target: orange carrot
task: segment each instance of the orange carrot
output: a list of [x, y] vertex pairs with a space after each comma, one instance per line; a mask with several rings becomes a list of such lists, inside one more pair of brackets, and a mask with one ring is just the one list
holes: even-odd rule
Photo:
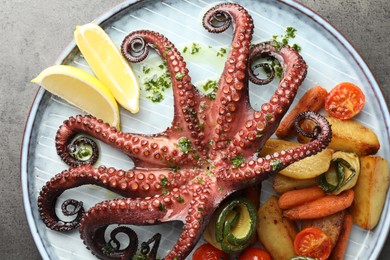
[[292, 220], [297, 220], [314, 219], [324, 217], [335, 213], [345, 209], [349, 207], [352, 203], [354, 198], [354, 193], [352, 189], [343, 192], [338, 195], [327, 195], [323, 197], [318, 199], [290, 209], [284, 211], [283, 214], [286, 217]]
[[314, 187], [305, 188], [301, 189], [288, 191], [281, 195], [278, 201], [279, 207], [282, 209], [287, 209], [295, 207], [315, 200], [325, 196], [326, 195], [324, 191], [320, 188], [318, 186], [314, 186]]
[[294, 126], [294, 122], [297, 115], [302, 112], [311, 111], [318, 111], [324, 106], [325, 100], [328, 94], [327, 90], [319, 86], [315, 86], [307, 91], [293, 108], [282, 121], [279, 126], [275, 133], [277, 137], [282, 139], [287, 137], [291, 137], [294, 133], [295, 129]]
[[347, 214], [344, 218], [344, 220], [340, 235], [329, 259], [332, 260], [343, 260], [346, 250], [348, 243], [349, 237], [352, 229], [353, 219], [351, 214]]

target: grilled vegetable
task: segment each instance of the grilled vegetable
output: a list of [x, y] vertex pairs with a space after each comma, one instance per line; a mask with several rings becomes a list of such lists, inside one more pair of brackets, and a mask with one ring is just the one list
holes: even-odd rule
[[319, 178], [319, 185], [325, 192], [330, 193], [337, 195], [343, 191], [354, 187], [358, 179], [360, 171], [360, 162], [359, 158], [356, 153], [352, 153], [339, 151], [332, 154], [332, 163], [330, 169], [324, 174]]
[[274, 195], [261, 206], [258, 212], [258, 220], [257, 231], [259, 240], [270, 254], [272, 257], [272, 259], [288, 259], [295, 256], [293, 241], [295, 236], [298, 232], [298, 230], [295, 222], [283, 217], [282, 212], [278, 205], [278, 200]]
[[313, 227], [309, 227], [311, 228], [306, 228], [299, 232], [296, 236], [294, 242], [294, 248], [297, 255], [311, 257], [317, 259], [327, 259], [331, 252], [332, 247], [332, 243], [330, 239], [325, 232], [320, 229]]
[[[372, 155], [376, 153], [380, 148], [380, 144], [378, 139], [376, 135], [372, 130], [365, 126], [355, 121], [351, 120], [342, 120], [331, 117], [325, 117], [331, 125], [332, 131], [332, 139], [328, 147], [328, 148], [333, 149], [336, 151], [345, 151], [357, 153], [359, 156]], [[308, 120], [306, 120], [301, 124], [301, 128], [305, 131], [309, 131], [313, 128], [314, 123]], [[308, 142], [311, 140], [308, 138], [298, 134], [298, 141], [303, 143], [304, 142]]]
[[215, 247], [222, 250], [227, 253], [239, 253], [251, 243], [253, 236], [256, 231], [257, 215], [256, 209], [251, 201], [243, 197], [230, 199], [221, 206], [214, 214], [204, 233], [204, 239]]
[[353, 189], [355, 193], [355, 198], [351, 210], [354, 222], [361, 227], [369, 230], [374, 228], [377, 224], [380, 218], [386, 199], [386, 194], [388, 190], [390, 181], [390, 175], [388, 162], [384, 158], [377, 156], [366, 156], [360, 158], [361, 164], [361, 171], [357, 183]]
[[274, 177], [272, 185], [274, 190], [278, 193], [281, 194], [291, 190], [300, 189], [306, 188], [318, 185], [318, 178], [300, 179], [295, 179], [290, 177], [284, 176], [280, 174], [276, 174]]
[[[317, 154], [301, 160], [294, 163], [285, 168], [278, 173], [292, 178], [301, 179], [307, 179], [316, 177], [322, 174], [328, 170], [330, 165], [331, 157], [334, 151], [330, 149], [325, 149]], [[301, 145], [298, 143], [275, 139], [269, 139], [265, 144], [260, 153], [261, 156], [264, 156], [292, 148]]]

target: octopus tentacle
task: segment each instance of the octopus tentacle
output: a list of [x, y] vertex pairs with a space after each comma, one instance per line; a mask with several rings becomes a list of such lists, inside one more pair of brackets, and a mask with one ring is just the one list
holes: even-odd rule
[[184, 201], [190, 201], [190, 197], [189, 193], [183, 194], [178, 190], [162, 196], [157, 195], [153, 197], [148, 197], [144, 199], [136, 198], [137, 199], [125, 198], [121, 198], [102, 202], [97, 204], [88, 211], [84, 216], [80, 225], [80, 234], [87, 248], [91, 249], [98, 258], [103, 259], [124, 259], [129, 252], [116, 253], [115, 257], [106, 254], [102, 249], [103, 234], [102, 230], [105, 230], [108, 225], [115, 224], [150, 225], [176, 220], [183, 221], [182, 212], [188, 208], [189, 203], [175, 203], [178, 196], [182, 196]]
[[[138, 238], [136, 233], [131, 228], [124, 226], [119, 226], [110, 232], [110, 240], [106, 242], [105, 235], [106, 231], [109, 226], [110, 225], [106, 225], [96, 230], [94, 238], [94, 243], [95, 247], [100, 249], [100, 253], [96, 254], [99, 258], [104, 259], [133, 259], [133, 258], [137, 251], [138, 245]], [[120, 249], [121, 245], [120, 241], [115, 236], [120, 233], [124, 234], [128, 237], [129, 241], [128, 245], [124, 248]], [[98, 256], [104, 254], [104, 258]]]
[[[70, 200], [65, 201], [62, 207], [65, 215], [77, 215], [74, 220], [67, 222], [59, 219], [54, 210], [57, 199], [65, 190], [89, 184], [100, 186], [126, 197], [150, 197], [166, 193], [177, 189], [188, 182], [188, 179], [192, 179], [200, 173], [199, 169], [185, 169], [176, 171], [170, 170], [155, 170], [135, 169], [127, 171], [104, 167], [94, 168], [89, 165], [87, 165], [63, 171], [52, 178], [42, 189], [38, 198], [38, 208], [42, 218], [47, 226], [53, 230], [68, 231], [77, 228], [84, 212], [81, 202]], [[74, 207], [74, 212], [67, 211], [68, 204]]]
[[239, 168], [235, 170], [231, 173], [228, 169], [223, 169], [218, 173], [218, 177], [222, 180], [230, 182], [230, 185], [249, 185], [244, 180], [256, 179], [260, 181], [281, 170], [291, 164], [295, 162], [318, 153], [327, 147], [331, 140], [332, 136], [331, 126], [325, 118], [316, 112], [303, 112], [296, 117], [297, 124], [303, 120], [310, 120], [316, 123], [315, 130], [315, 135], [312, 135], [313, 140], [309, 142], [290, 149], [262, 157], [256, 160], [252, 159], [248, 159], [245, 163], [242, 163]]
[[[196, 146], [200, 145], [199, 139], [203, 136], [199, 121], [195, 112], [198, 105], [200, 96], [196, 88], [192, 85], [188, 70], [182, 56], [175, 46], [167, 38], [160, 34], [152, 31], [142, 30], [133, 32], [126, 36], [122, 43], [121, 51], [127, 59], [132, 62], [137, 62], [141, 59], [131, 53], [135, 42], [143, 41], [147, 43], [140, 46], [147, 50], [152, 45], [162, 58], [166, 61], [172, 84], [174, 95], [174, 118], [171, 127], [165, 132], [168, 136], [172, 136], [178, 138], [183, 134], [179, 129], [184, 129], [189, 132], [187, 137], [193, 141]], [[138, 51], [142, 52], [141, 57], [145, 58], [147, 54], [147, 51]]]
[[226, 29], [230, 22], [223, 26], [216, 26], [213, 20], [217, 16], [222, 14], [234, 22], [234, 33], [232, 43], [232, 48], [227, 57], [227, 61], [218, 84], [218, 91], [215, 100], [212, 105], [213, 109], [206, 117], [205, 121], [217, 123], [216, 127], [212, 126], [204, 132], [214, 133], [215, 149], [220, 149], [224, 147], [229, 139], [233, 137], [231, 133], [234, 133], [237, 127], [241, 125], [243, 119], [250, 109], [248, 95], [247, 66], [250, 44], [252, 37], [254, 27], [252, 18], [245, 9], [237, 4], [228, 3], [218, 5], [210, 9], [204, 16], [203, 21], [203, 25], [209, 32], [216, 33]]
[[56, 134], [56, 148], [58, 154], [64, 162], [73, 167], [75, 167], [83, 163], [75, 159], [71, 154], [69, 150], [69, 145], [76, 134], [86, 134], [121, 150], [132, 158], [136, 166], [149, 167], [156, 167], [158, 166], [169, 167], [182, 164], [185, 160], [195, 161], [191, 154], [181, 152], [177, 145], [179, 139], [175, 140], [173, 137], [168, 140], [166, 137], [154, 138], [150, 136], [139, 134], [134, 134], [118, 132], [115, 127], [111, 127], [94, 117], [79, 115], [75, 117], [71, 117], [62, 124]]
[[278, 50], [273, 46], [271, 42], [266, 42], [255, 45], [252, 49], [249, 59], [250, 63], [254, 61], [257, 57], [266, 55], [275, 57], [282, 64], [283, 70], [282, 78], [276, 90], [272, 96], [269, 102], [262, 104], [260, 111], [255, 111], [245, 123], [243, 127], [238, 131], [233, 141], [228, 149], [234, 154], [242, 154], [247, 157], [256, 150], [260, 150], [264, 144], [274, 132], [283, 116], [287, 111], [294, 99], [299, 86], [302, 84], [307, 72], [307, 66], [305, 62], [295, 49], [285, 46]]
[[185, 259], [194, 247], [200, 238], [213, 212], [213, 206], [207, 203], [210, 198], [209, 192], [206, 187], [202, 193], [198, 195], [200, 198], [194, 198], [191, 203], [192, 203], [191, 207], [188, 210], [188, 214], [185, 219], [185, 224], [179, 238], [177, 242], [172, 249], [164, 259]]

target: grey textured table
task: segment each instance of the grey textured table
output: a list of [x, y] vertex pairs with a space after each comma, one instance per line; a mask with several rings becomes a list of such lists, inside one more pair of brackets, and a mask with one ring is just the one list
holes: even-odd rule
[[[0, 101], [1, 130], [0, 134], [0, 165], [1, 171], [0, 198], [0, 259], [40, 259], [40, 256], [31, 237], [24, 212], [20, 187], [19, 166], [20, 148], [25, 122], [37, 88], [28, 82], [43, 69], [53, 64], [62, 49], [70, 42], [75, 25], [89, 22], [111, 7], [123, 1], [117, 0], [106, 1], [74, 0], [63, 1], [41, 0], [30, 1], [12, 0], [0, 0]], [[377, 79], [388, 102], [390, 101], [390, 81], [388, 80], [390, 68], [389, 34], [390, 30], [390, 6], [387, 0], [333, 0], [327, 1], [301, 0], [301, 2], [319, 13], [327, 19], [349, 39], [369, 65]], [[390, 237], [384, 247], [380, 259], [390, 259]]]

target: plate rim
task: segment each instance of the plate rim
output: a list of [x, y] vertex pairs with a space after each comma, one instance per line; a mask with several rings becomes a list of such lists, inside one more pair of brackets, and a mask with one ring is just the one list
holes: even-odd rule
[[[381, 112], [385, 120], [387, 136], [387, 141], [390, 141], [389, 125], [390, 119], [389, 105], [386, 102], [383, 93], [383, 91], [369, 66], [354, 46], [342, 33], [320, 14], [305, 5], [294, 0], [273, 0], [279, 2], [292, 8], [311, 19], [315, 23], [319, 25], [331, 35], [336, 40], [341, 44], [350, 55], [364, 74], [378, 101], [380, 106]], [[37, 230], [37, 226], [33, 217], [28, 189], [28, 178], [27, 173], [28, 155], [32, 130], [40, 104], [46, 91], [40, 86], [33, 100], [28, 114], [24, 129], [20, 153], [20, 177], [22, 193], [23, 205], [26, 218], [31, 234], [40, 254], [43, 259], [51, 259]], [[131, 6], [147, 0], [127, 0], [109, 9], [91, 22], [101, 25], [111, 17]], [[390, 221], [386, 221], [384, 225], [383, 229], [378, 238], [376, 245], [381, 245], [375, 247], [372, 251], [370, 256], [377, 258], [382, 250], [385, 242], [389, 233]], [[61, 52], [54, 64], [59, 64], [63, 63], [74, 48], [76, 48], [76, 44], [73, 39]]]

